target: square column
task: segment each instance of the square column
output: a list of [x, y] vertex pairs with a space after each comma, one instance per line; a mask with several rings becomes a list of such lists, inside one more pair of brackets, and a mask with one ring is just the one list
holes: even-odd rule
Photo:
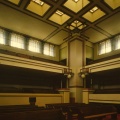
[[69, 81], [70, 95], [71, 100], [74, 102], [82, 102], [82, 90], [84, 87], [84, 82], [82, 78], [80, 77], [78, 73], [80, 72], [80, 68], [85, 65], [85, 46], [84, 41], [80, 40], [79, 38], [75, 38], [74, 40], [69, 41], [68, 46], [69, 51], [68, 56], [68, 66], [73, 70], [71, 71], [75, 74], [74, 75]]

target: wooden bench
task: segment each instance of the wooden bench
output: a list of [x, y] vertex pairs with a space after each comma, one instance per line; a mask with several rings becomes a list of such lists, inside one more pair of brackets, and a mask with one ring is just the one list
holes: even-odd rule
[[31, 105], [33, 106], [29, 105], [9, 105], [7, 106], [0, 106], [0, 114], [5, 113], [19, 112], [33, 111], [45, 110], [46, 108], [42, 106], [35, 106]]
[[85, 103], [52, 103], [50, 104], [46, 104], [46, 108], [56, 108], [63, 107], [74, 106], [78, 106], [85, 105]]
[[[73, 120], [78, 119], [78, 113], [81, 113], [76, 110], [75, 112], [75, 110], [76, 108], [82, 106], [86, 105], [83, 103], [56, 103], [54, 104], [46, 104], [46, 108], [58, 109], [62, 109], [61, 110], [63, 114], [64, 116], [65, 114], [65, 119], [68, 120]], [[72, 109], [70, 108], [74, 108], [74, 112]]]
[[32, 110], [40, 108], [39, 109], [42, 107], [35, 106], [31, 105], [33, 106], [29, 105], [8, 105], [4, 106], [0, 106], [0, 113], [8, 112], [21, 111]]
[[62, 110], [56, 109], [47, 110], [43, 109], [45, 110], [28, 111], [18, 112], [14, 112], [16, 111], [12, 112], [0, 113], [0, 120], [65, 120], [65, 118], [61, 111]]
[[[50, 108], [58, 109], [58, 108], [62, 110], [63, 114], [66, 116], [66, 120], [90, 120], [88, 119], [92, 120], [96, 119], [103, 120], [101, 119], [109, 115], [116, 120], [117, 116], [117, 112], [116, 108], [112, 105], [101, 105], [85, 104], [65, 104], [61, 103], [63, 104], [52, 104], [51, 103]], [[49, 108], [49, 105], [48, 106]]]
[[80, 110], [84, 117], [83, 116], [83, 120], [89, 119], [87, 120], [92, 119], [96, 119], [103, 120], [101, 119], [105, 117], [109, 115], [112, 116], [110, 117], [117, 120], [117, 112], [116, 108], [112, 105], [90, 105], [82, 107], [81, 106]]

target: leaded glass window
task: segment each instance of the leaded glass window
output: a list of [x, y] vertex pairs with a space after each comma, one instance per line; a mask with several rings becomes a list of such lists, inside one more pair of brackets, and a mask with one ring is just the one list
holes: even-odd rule
[[41, 42], [38, 40], [36, 40], [31, 38], [29, 39], [28, 50], [34, 52], [41, 53]]
[[25, 42], [24, 44], [25, 40], [24, 36], [20, 35], [21, 34], [11, 33], [10, 36], [10, 46], [19, 48], [24, 49], [24, 48]]

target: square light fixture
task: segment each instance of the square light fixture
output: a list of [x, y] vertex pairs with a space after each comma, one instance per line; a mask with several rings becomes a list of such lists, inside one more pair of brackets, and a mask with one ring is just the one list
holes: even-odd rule
[[44, 5], [44, 2], [40, 0], [31, 0], [34, 2], [42, 6]]
[[61, 16], [64, 14], [64, 13], [58, 10], [57, 9], [56, 14], [57, 14]]
[[98, 10], [98, 7], [96, 6], [89, 11], [92, 13], [93, 13]]

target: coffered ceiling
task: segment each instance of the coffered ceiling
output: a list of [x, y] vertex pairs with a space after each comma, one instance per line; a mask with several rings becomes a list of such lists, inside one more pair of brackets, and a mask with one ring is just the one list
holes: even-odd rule
[[[112, 36], [120, 33], [120, 0], [0, 0], [0, 26], [6, 28], [19, 32], [26, 35], [30, 35], [32, 37], [58, 45], [60, 45], [65, 42], [65, 38], [69, 36], [70, 31], [72, 31], [77, 27], [79, 31], [79, 35], [83, 34], [85, 35], [87, 39], [85, 40], [95, 43], [107, 38], [112, 37]], [[85, 38], [80, 38], [83, 39]]]

